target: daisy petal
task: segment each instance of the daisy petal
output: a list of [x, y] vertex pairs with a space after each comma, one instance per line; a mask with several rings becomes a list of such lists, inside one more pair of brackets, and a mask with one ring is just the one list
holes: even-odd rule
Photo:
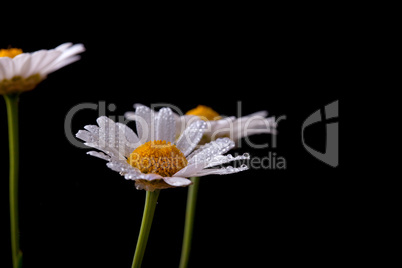
[[142, 106], [147, 106], [140, 103], [135, 103], [133, 106], [135, 109]]
[[87, 153], [87, 154], [92, 156], [97, 157], [101, 159], [103, 159], [107, 161], [110, 161], [111, 159], [111, 157], [100, 152], [94, 151], [90, 151], [88, 152]]
[[139, 138], [138, 137], [131, 128], [130, 128], [125, 125], [120, 123], [116, 123], [116, 127], [117, 125], [119, 127], [119, 131], [126, 139], [130, 144], [130, 148], [131, 146], [134, 150], [137, 146], [134, 146], [139, 142]]
[[76, 133], [76, 137], [86, 142], [92, 143], [97, 141], [98, 140], [98, 136], [94, 134], [84, 130], [79, 130], [77, 134]]
[[199, 121], [194, 122], [189, 126], [187, 127], [179, 138], [176, 143], [177, 148], [186, 156], [190, 154], [191, 152], [197, 145], [201, 139], [204, 132], [206, 128], [206, 122], [204, 121], [199, 120]]
[[242, 160], [246, 160], [250, 159], [250, 155], [247, 153], [244, 154], [239, 156], [234, 157], [230, 154], [226, 155], [218, 155], [214, 157], [209, 161], [205, 167], [206, 168], [215, 166], [231, 162], [236, 161]]
[[141, 143], [145, 143], [151, 140], [151, 136], [153, 136], [152, 125], [153, 111], [149, 108], [145, 106], [141, 106], [137, 108], [135, 112], [135, 116], [137, 131], [138, 136], [141, 141]]
[[129, 128], [123, 124], [117, 123], [110, 119], [105, 116], [100, 116], [97, 120], [98, 125], [100, 126], [99, 133], [99, 146], [104, 146], [116, 149], [119, 153], [120, 156], [128, 157], [133, 150], [138, 146], [138, 139], [132, 130], [129, 130]]
[[97, 122], [99, 125], [99, 127], [94, 125], [88, 125], [84, 127], [87, 130], [80, 130], [76, 135], [76, 137], [85, 141], [85, 145], [98, 149], [113, 157], [124, 159], [129, 156], [132, 151], [138, 146], [138, 138], [133, 131], [124, 124], [116, 123], [112, 120], [104, 116], [97, 118]]
[[176, 122], [172, 112], [170, 108], [162, 108], [158, 113], [157, 117], [156, 118], [156, 125], [155, 130], [156, 136], [156, 140], [164, 140], [167, 142], [174, 142]]
[[192, 177], [196, 174], [203, 169], [204, 169], [207, 164], [206, 162], [198, 162], [188, 165], [173, 175], [175, 177]]
[[94, 148], [104, 152], [105, 153], [113, 158], [120, 159], [125, 159], [119, 152], [119, 151], [112, 147], [110, 147], [104, 144], [101, 146], [99, 145], [99, 141], [98, 141], [91, 143], [92, 142], [87, 142], [83, 144], [86, 145], [86, 146]]
[[136, 119], [135, 112], [126, 112], [124, 115], [125, 118], [129, 120], [133, 120], [134, 121]]
[[207, 169], [202, 170], [195, 175], [197, 177], [216, 174], [219, 175], [223, 175], [235, 173], [247, 170], [250, 169], [245, 165], [240, 166], [242, 167], [236, 168], [235, 168], [231, 166], [221, 168], [217, 168]]
[[4, 78], [5, 80], [5, 68], [3, 67], [3, 63], [1, 62], [3, 62], [1, 58], [0, 59], [0, 80], [1, 82]]
[[81, 59], [82, 58], [78, 55], [74, 56], [73, 56], [62, 61], [55, 60], [55, 62], [54, 62], [42, 70], [43, 75], [45, 76], [55, 71], [64, 67]]
[[[83, 52], [85, 51], [85, 48], [83, 44], [76, 44], [62, 51], [62, 53], [58, 59], [56, 60], [59, 62], [60, 62], [68, 58]], [[55, 49], [56, 51], [58, 50], [56, 49]]]
[[143, 174], [137, 169], [128, 164], [126, 161], [122, 161], [118, 160], [112, 158], [111, 161], [106, 164], [109, 168], [120, 173], [120, 174], [124, 175], [125, 179], [128, 180], [135, 180], [141, 178], [141, 177]]
[[27, 74], [30, 68], [30, 64], [31, 60], [30, 61], [31, 56], [30, 54], [24, 53], [22, 54], [20, 54], [13, 58], [14, 64], [14, 76], [20, 76], [24, 78], [28, 78]]
[[62, 52], [64, 51], [73, 45], [73, 43], [71, 42], [68, 42], [64, 43], [56, 47], [55, 50], [61, 51]]
[[176, 125], [176, 137], [179, 137], [184, 131], [186, 127], [187, 126], [196, 121], [198, 121], [201, 119], [197, 116], [191, 115], [186, 115], [180, 116], [176, 114], [175, 113]]
[[34, 74], [35, 74], [39, 73], [40, 69], [37, 67], [41, 65], [41, 61], [46, 57], [47, 51], [45, 50], [40, 50], [31, 54], [31, 63], [29, 71], [27, 71], [27, 75], [28, 77]]
[[[44, 56], [41, 60], [36, 67], [36, 68], [41, 75], [46, 76], [49, 72], [46, 71], [47, 68], [54, 63], [55, 60], [60, 56], [61, 52], [53, 50], [49, 50], [48, 52], [47, 50]], [[35, 74], [37, 73], [33, 73], [31, 74]]]
[[85, 48], [83, 44], [76, 44], [72, 46], [72, 43], [66, 43], [57, 47], [53, 50], [51, 51], [59, 52], [59, 57], [55, 58], [53, 62], [47, 66], [45, 70], [43, 70], [45, 74], [48, 74], [57, 70], [80, 59], [81, 58], [77, 54], [81, 53], [85, 51]]
[[89, 131], [89, 132], [99, 135], [99, 127], [95, 125], [87, 125], [83, 127]]
[[244, 117], [237, 119], [234, 123], [234, 128], [235, 130], [233, 139], [238, 140], [236, 139], [240, 138], [256, 134], [271, 133], [275, 133], [276, 123], [274, 117], [267, 118], [257, 115], [252, 115]]
[[183, 186], [187, 186], [191, 184], [192, 184], [191, 180], [185, 179], [187, 178], [177, 177], [166, 177], [164, 178], [163, 178], [166, 183], [172, 186], [179, 187]]
[[1, 57], [0, 60], [0, 80], [6, 79], [10, 80], [13, 76], [14, 70], [14, 65], [12, 59], [8, 57]]
[[157, 174], [153, 174], [152, 173], [148, 174], [141, 174], [140, 179], [142, 179], [150, 181], [157, 179], [163, 179], [163, 177]]
[[115, 138], [116, 129], [115, 122], [107, 117], [106, 116], [102, 116], [96, 119], [97, 123], [99, 126], [99, 138], [100, 146], [105, 145], [105, 146], [109, 146], [114, 148], [118, 147], [116, 145], [116, 136]]
[[216, 140], [201, 146], [201, 148], [195, 151], [187, 158], [188, 160], [188, 164], [191, 164], [196, 162], [209, 161], [215, 156], [224, 154], [235, 146], [235, 144], [231, 139], [227, 138], [220, 138]]
[[132, 151], [136, 149], [139, 145], [138, 141], [140, 140], [138, 138], [132, 130], [125, 125], [120, 123], [115, 123], [115, 128], [116, 126], [115, 132], [115, 136], [118, 142], [118, 145], [117, 145], [120, 150], [122, 150], [124, 156], [127, 157], [131, 154]]

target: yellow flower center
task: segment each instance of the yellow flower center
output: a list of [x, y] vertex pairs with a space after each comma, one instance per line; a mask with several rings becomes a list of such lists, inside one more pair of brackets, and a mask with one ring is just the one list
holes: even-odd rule
[[165, 141], [158, 140], [156, 141], [149, 141], [135, 149], [130, 155], [127, 161], [132, 167], [138, 168], [141, 172], [146, 174], [151, 173], [160, 175], [164, 177], [170, 177], [183, 168], [188, 164], [186, 157], [184, 155], [175, 145]]
[[0, 57], [8, 57], [13, 58], [18, 55], [23, 53], [22, 49], [16, 48], [10, 48], [8, 49], [0, 49]]
[[200, 117], [201, 120], [208, 121], [217, 120], [221, 119], [221, 116], [215, 111], [211, 108], [203, 105], [198, 105], [197, 107], [187, 112], [186, 115], [194, 115]]

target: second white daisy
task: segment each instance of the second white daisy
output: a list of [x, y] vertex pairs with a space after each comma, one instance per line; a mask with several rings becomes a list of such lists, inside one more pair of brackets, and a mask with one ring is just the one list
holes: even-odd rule
[[[237, 118], [234, 116], [222, 116], [211, 108], [203, 105], [197, 105], [199, 106], [189, 111], [184, 115], [175, 114], [176, 124], [176, 137], [182, 133], [186, 126], [197, 120], [202, 120], [207, 123], [205, 132], [199, 143], [201, 145], [223, 137], [227, 137], [234, 141], [238, 146], [240, 139], [257, 134], [276, 134], [277, 124], [274, 117], [267, 117], [268, 113], [267, 111], [261, 111]], [[130, 120], [134, 120], [135, 116], [135, 112], [126, 112], [125, 117]], [[145, 105], [143, 105], [138, 103], [134, 105], [135, 110]]]

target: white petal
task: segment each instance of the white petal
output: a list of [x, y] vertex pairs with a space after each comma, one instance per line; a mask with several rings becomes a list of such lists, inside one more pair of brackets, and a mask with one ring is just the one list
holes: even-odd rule
[[185, 179], [187, 178], [177, 177], [166, 177], [162, 179], [168, 184], [176, 187], [187, 186], [191, 184], [192, 184], [191, 180]]
[[82, 58], [78, 55], [71, 57], [66, 59], [62, 61], [56, 61], [52, 63], [48, 66], [42, 72], [44, 75], [45, 76], [72, 63], [77, 61], [81, 59]]
[[135, 112], [126, 112], [124, 115], [124, 116], [126, 119], [134, 121], [136, 118]]
[[122, 136], [126, 138], [126, 145], [134, 149], [137, 147], [138, 147], [139, 139], [137, 135], [135, 134], [133, 130], [125, 125], [120, 123], [115, 123], [117, 124], [115, 125], [119, 127], [119, 131], [122, 135]]
[[108, 161], [112, 158], [111, 157], [100, 152], [94, 151], [91, 151], [87, 152], [87, 154], [92, 156], [97, 157]]
[[88, 146], [99, 150], [102, 151], [113, 158], [120, 159], [122, 160], [126, 158], [116, 149], [103, 144], [104, 145], [100, 145], [99, 141], [91, 143], [92, 142], [85, 142], [84, 145]]
[[99, 135], [99, 127], [95, 125], [87, 125], [85, 126], [83, 127], [92, 133]]
[[55, 50], [61, 51], [62, 52], [64, 51], [73, 45], [73, 43], [71, 42], [68, 42], [64, 43], [56, 47]]
[[245, 154], [234, 157], [230, 154], [226, 155], [218, 155], [214, 157], [209, 161], [205, 167], [206, 168], [215, 166], [231, 162], [236, 161], [242, 160], [246, 160], [250, 159], [250, 155], [247, 153], [245, 153]]
[[193, 176], [203, 169], [204, 169], [207, 164], [206, 162], [198, 162], [188, 165], [173, 175], [174, 177], [178, 176], [179, 177], [191, 177]]
[[5, 80], [5, 71], [3, 67], [2, 58], [0, 58], [0, 80], [1, 82], [4, 78]]
[[14, 65], [11, 58], [7, 57], [1, 57], [0, 60], [0, 76], [1, 80], [6, 79], [11, 79], [14, 75]]
[[124, 175], [125, 179], [130, 180], [135, 180], [144, 175], [137, 169], [128, 164], [126, 161], [123, 161], [112, 158], [110, 162], [106, 164], [108, 165], [106, 166], [113, 170], [118, 172], [122, 175]]
[[175, 119], [172, 112], [170, 108], [162, 108], [158, 113], [156, 120], [155, 132], [156, 140], [164, 140], [167, 142], [174, 142], [175, 137], [176, 123]]
[[178, 137], [184, 132], [185, 128], [194, 122], [198, 121], [201, 119], [197, 116], [191, 115], [186, 115], [180, 116], [175, 114], [176, 122], [176, 137]]
[[242, 165], [241, 167], [237, 168], [235, 168], [231, 166], [221, 168], [211, 169], [206, 169], [202, 170], [193, 176], [199, 177], [203, 176], [216, 174], [220, 175], [224, 175], [241, 172], [249, 169], [246, 165]]
[[233, 115], [232, 117], [227, 117], [219, 120], [209, 121], [208, 122], [210, 125], [209, 131], [205, 132], [205, 133], [209, 138], [209, 140], [215, 140], [220, 137], [229, 137], [233, 139], [232, 137], [232, 133], [236, 131], [235, 125], [234, 123], [236, 119]]
[[24, 78], [28, 78], [27, 74], [30, 68], [30, 64], [31, 60], [30, 61], [31, 55], [28, 53], [22, 53], [24, 54], [20, 54], [13, 58], [14, 66], [14, 76], [20, 76]]
[[98, 141], [99, 137], [98, 135], [94, 135], [94, 134], [84, 130], [79, 130], [77, 134], [76, 133], [76, 137], [86, 142], [93, 143], [97, 141]]
[[232, 117], [228, 117], [221, 119], [217, 120], [209, 121], [211, 125], [211, 131], [212, 133], [221, 129], [228, 129], [233, 128], [233, 123], [236, 119], [233, 115]]
[[[49, 50], [48, 52], [47, 50], [44, 56], [41, 60], [36, 67], [37, 72], [45, 76], [48, 74], [47, 69], [54, 64], [55, 60], [60, 56], [61, 52], [54, 50]], [[36, 73], [31, 73], [34, 74]]]
[[27, 76], [31, 76], [31, 75], [39, 73], [40, 70], [39, 70], [38, 66], [40, 66], [42, 60], [46, 57], [47, 53], [47, 51], [45, 50], [41, 50], [31, 53], [31, 62], [29, 71], [27, 71]]
[[138, 136], [141, 141], [141, 143], [145, 143], [149, 141], [154, 138], [154, 133], [152, 124], [153, 112], [151, 109], [145, 106], [142, 106], [137, 108], [135, 112], [135, 116], [137, 131]]
[[102, 116], [97, 119], [97, 122], [100, 128], [99, 131], [99, 138], [98, 142], [100, 147], [109, 147], [114, 149], [119, 152], [119, 156], [123, 159], [123, 157], [128, 157], [133, 150], [139, 145], [138, 140], [135, 135], [132, 131], [130, 132], [126, 126], [120, 123], [116, 123], [110, 119], [105, 116]]
[[235, 144], [231, 139], [227, 138], [220, 138], [216, 140], [206, 144], [202, 146], [197, 150], [192, 153], [187, 159], [188, 159], [188, 164], [191, 164], [197, 162], [207, 161], [211, 160], [214, 156], [224, 154], [235, 146]]
[[135, 103], [133, 106], [135, 109], [141, 106], [147, 106], [140, 103]]
[[123, 160], [130, 155], [133, 150], [139, 145], [138, 138], [132, 130], [123, 124], [117, 123], [110, 119], [104, 116], [97, 118], [97, 122], [99, 125], [99, 127], [94, 125], [88, 125], [83, 128], [88, 130], [80, 130], [75, 136], [85, 141], [85, 145], [95, 148], [102, 151], [111, 156], [119, 158]]
[[85, 51], [85, 48], [83, 44], [76, 44], [63, 51], [59, 58], [56, 60], [61, 61], [62, 61], [68, 58], [76, 55]]
[[235, 131], [232, 138], [238, 140], [236, 139], [240, 138], [256, 134], [269, 133], [274, 133], [276, 126], [275, 118], [273, 117], [267, 118], [256, 115], [248, 116], [237, 119], [234, 123], [234, 127]]
[[48, 74], [57, 70], [76, 61], [80, 59], [81, 58], [77, 54], [81, 53], [85, 51], [85, 48], [83, 44], [76, 44], [72, 46], [71, 47], [71, 43], [66, 43], [57, 47], [53, 50], [50, 51], [55, 51], [61, 53], [44, 71], [47, 75]]
[[187, 127], [179, 138], [176, 143], [177, 148], [186, 156], [190, 154], [192, 151], [198, 144], [200, 140], [201, 139], [206, 127], [206, 122], [200, 120], [200, 121], [193, 122], [190, 126]]
[[112, 157], [109, 163], [107, 163], [107, 166], [111, 169], [118, 172], [125, 177], [126, 180], [137, 180], [139, 179], [146, 180], [150, 181], [158, 179], [163, 179], [163, 177], [157, 174], [145, 174], [136, 168], [135, 168], [130, 165], [125, 161], [123, 161], [116, 159]]
[[157, 179], [162, 179], [163, 177], [157, 174], [152, 174], [153, 173], [149, 174], [141, 174], [141, 176], [139, 176], [139, 179], [142, 179], [150, 181]]

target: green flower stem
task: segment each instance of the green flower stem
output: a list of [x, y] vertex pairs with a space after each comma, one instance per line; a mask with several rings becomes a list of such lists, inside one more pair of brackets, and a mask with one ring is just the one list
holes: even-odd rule
[[191, 249], [191, 243], [193, 232], [194, 221], [197, 196], [199, 186], [199, 182], [200, 178], [198, 177], [194, 177], [190, 180], [194, 183], [189, 187], [188, 192], [186, 212], [184, 233], [180, 263], [180, 268], [187, 268]]
[[18, 268], [22, 267], [22, 253], [20, 249], [19, 240], [19, 233], [18, 210], [18, 179], [19, 161], [18, 122], [18, 107], [19, 95], [17, 94], [4, 95], [7, 108], [8, 123], [9, 137], [9, 157], [10, 161], [9, 182], [10, 214], [11, 236], [12, 257], [13, 267]]
[[140, 231], [139, 235], [132, 265], [132, 268], [140, 268], [141, 266], [147, 243], [151, 227], [156, 206], [160, 190], [155, 190], [154, 192], [146, 191], [146, 198], [143, 215]]

